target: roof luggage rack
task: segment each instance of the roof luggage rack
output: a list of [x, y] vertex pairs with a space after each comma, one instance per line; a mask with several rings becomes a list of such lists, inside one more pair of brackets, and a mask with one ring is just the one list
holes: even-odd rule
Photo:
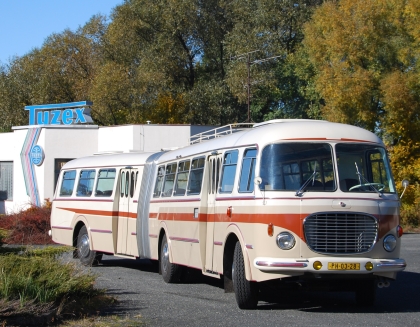
[[231, 124], [223, 126], [197, 134], [194, 135], [190, 137], [190, 144], [202, 143], [202, 142], [221, 137], [228, 135], [248, 129], [253, 127], [255, 123], [238, 123], [234, 124]]

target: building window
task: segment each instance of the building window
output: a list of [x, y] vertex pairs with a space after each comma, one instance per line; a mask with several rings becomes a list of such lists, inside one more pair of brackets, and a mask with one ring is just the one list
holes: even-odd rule
[[6, 161], [2, 161], [4, 162], [0, 162], [0, 200], [13, 200], [13, 163], [12, 161], [8, 162]]

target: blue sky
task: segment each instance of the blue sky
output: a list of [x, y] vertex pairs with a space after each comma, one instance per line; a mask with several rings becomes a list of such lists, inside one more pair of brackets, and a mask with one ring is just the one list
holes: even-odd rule
[[0, 63], [7, 64], [14, 55], [23, 56], [35, 48], [41, 48], [46, 38], [53, 33], [60, 33], [68, 28], [74, 32], [79, 26], [83, 26], [93, 15], [100, 13], [109, 17], [113, 8], [125, 1], [122, 0], [0, 0]]

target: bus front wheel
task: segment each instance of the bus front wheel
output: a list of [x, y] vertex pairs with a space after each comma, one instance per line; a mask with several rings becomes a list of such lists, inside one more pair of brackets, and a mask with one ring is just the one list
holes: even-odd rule
[[160, 268], [162, 275], [163, 278], [166, 283], [174, 283], [179, 282], [181, 274], [181, 266], [171, 263], [169, 259], [169, 247], [166, 236], [165, 235], [162, 239], [161, 247], [160, 260]]
[[90, 249], [90, 241], [88, 232], [86, 226], [83, 226], [80, 230], [78, 234], [77, 243], [77, 255], [83, 265], [88, 266], [94, 266], [98, 264], [100, 262], [102, 255]]
[[232, 268], [232, 273], [233, 287], [237, 303], [240, 309], [252, 309], [256, 308], [258, 302], [258, 298], [259, 288], [257, 282], [247, 281], [245, 273], [245, 265], [241, 247], [239, 240], [235, 245]]

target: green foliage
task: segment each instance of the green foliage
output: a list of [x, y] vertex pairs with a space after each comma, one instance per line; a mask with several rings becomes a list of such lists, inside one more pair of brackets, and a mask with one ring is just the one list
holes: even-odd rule
[[93, 100], [92, 118], [100, 125], [106, 125], [153, 122], [160, 123], [223, 124], [247, 120], [247, 68], [246, 61], [233, 57], [246, 52], [258, 50], [251, 60], [278, 57], [268, 61], [255, 63], [251, 66], [252, 120], [259, 121], [272, 117], [306, 116], [305, 108], [307, 104], [297, 79], [286, 57], [294, 52], [303, 38], [302, 27], [321, 0], [244, 1], [210, 0], [206, 1], [188, 0], [127, 0], [113, 10], [110, 21], [101, 16], [95, 16], [75, 32], [68, 30], [51, 35], [42, 46], [0, 68], [0, 131], [9, 131], [12, 125], [27, 125], [28, 113], [23, 110], [24, 105]]
[[[7, 230], [0, 228], [0, 247], [4, 242], [3, 240], [7, 237], [8, 233]], [[1, 216], [0, 218], [1, 220]]]
[[69, 251], [69, 248], [63, 247], [55, 247], [42, 250], [27, 250], [18, 254], [14, 253], [1, 254], [0, 259], [0, 297], [9, 301], [20, 300], [22, 307], [26, 302], [35, 301], [41, 303], [57, 302], [58, 303], [64, 299], [80, 297], [89, 297], [100, 294], [102, 291], [94, 289], [93, 285], [95, 280], [95, 276], [91, 274], [83, 272], [71, 263], [65, 263], [58, 258], [58, 255]]

